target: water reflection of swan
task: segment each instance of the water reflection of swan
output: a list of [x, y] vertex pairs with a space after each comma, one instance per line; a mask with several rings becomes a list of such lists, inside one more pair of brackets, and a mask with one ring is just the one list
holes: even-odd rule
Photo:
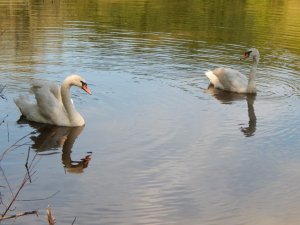
[[222, 68], [224, 67], [214, 69], [213, 71], [208, 71], [205, 73], [208, 78], [209, 79], [211, 84], [216, 88], [221, 89], [228, 91], [240, 93], [256, 93], [256, 85], [255, 81], [256, 75], [256, 71], [259, 60], [259, 52], [256, 48], [252, 48], [250, 49], [244, 53], [244, 55], [243, 59], [252, 58], [252, 66], [250, 70], [249, 79], [243, 74], [236, 70], [229, 68]]
[[249, 119], [248, 126], [249, 127], [241, 127], [241, 131], [243, 132], [246, 137], [250, 137], [253, 136], [256, 130], [256, 117], [253, 104], [254, 106], [255, 96], [253, 95], [247, 95], [248, 114]]
[[249, 137], [254, 136], [254, 134], [256, 130], [256, 117], [255, 113], [254, 108], [255, 95], [251, 94], [240, 94], [231, 92], [227, 92], [222, 90], [215, 89], [212, 84], [208, 86], [207, 92], [209, 93], [222, 103], [225, 104], [231, 104], [235, 101], [244, 100], [246, 99], [248, 108], [248, 115], [249, 119], [248, 126], [242, 127], [240, 128], [243, 133], [245, 137]]
[[73, 161], [71, 158], [72, 149], [75, 142], [76, 138], [80, 135], [84, 128], [84, 126], [76, 127], [62, 127], [44, 124], [32, 122], [27, 121], [23, 116], [18, 121], [19, 124], [29, 123], [30, 126], [34, 128], [37, 132], [31, 136], [32, 142], [33, 140], [32, 148], [41, 154], [46, 151], [55, 150], [62, 147], [62, 162], [68, 172], [77, 173], [81, 173], [88, 165], [91, 158], [91, 154], [87, 154], [83, 159], [77, 161]]

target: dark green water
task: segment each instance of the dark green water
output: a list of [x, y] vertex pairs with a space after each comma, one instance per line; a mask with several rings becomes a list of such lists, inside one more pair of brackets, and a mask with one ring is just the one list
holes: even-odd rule
[[[76, 216], [75, 224], [223, 224], [254, 224], [258, 225], [295, 224], [299, 223], [300, 189], [299, 117], [300, 77], [300, 2], [296, 0], [277, 1], [269, 0], [262, 1], [254, 0], [236, 1], [158, 0], [50, 1], [0, 0], [0, 84], [5, 85], [4, 93], [5, 99], [0, 98], [0, 132], [0, 154], [22, 137], [36, 130], [20, 142], [21, 146], [5, 154], [0, 163], [2, 171], [0, 175], [0, 214], [12, 197], [10, 186], [14, 194], [26, 171], [24, 167], [30, 145], [31, 157], [38, 152], [33, 183], [26, 185], [18, 196], [19, 200], [45, 199], [37, 201], [17, 201], [9, 214], [39, 209], [40, 217], [28, 216], [1, 224], [47, 224], [44, 217], [46, 206], [51, 205], [58, 224], [71, 224]], [[94, 95], [89, 96], [74, 88], [73, 99], [77, 109], [87, 121], [85, 127], [75, 129], [44, 126], [23, 121], [18, 121], [20, 114], [13, 101], [18, 94], [28, 94], [31, 80], [41, 78], [60, 82], [70, 73], [78, 73], [85, 77]], [[249, 70], [249, 63], [238, 60], [244, 51], [255, 46], [261, 54], [257, 77], [257, 97], [225, 93], [207, 88], [209, 83], [204, 74], [206, 70], [221, 66], [231, 67], [247, 74]], [[47, 198], [58, 191], [54, 197]]]

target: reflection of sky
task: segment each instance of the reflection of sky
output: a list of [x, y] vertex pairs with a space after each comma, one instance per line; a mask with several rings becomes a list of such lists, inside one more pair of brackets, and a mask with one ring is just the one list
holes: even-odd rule
[[[212, 96], [202, 91], [203, 98], [199, 98], [161, 81], [140, 79], [128, 74], [119, 74], [110, 72], [106, 73], [88, 74], [93, 96], [83, 95], [79, 90], [75, 103], [78, 109], [86, 119], [86, 128], [76, 141], [72, 156], [77, 159], [89, 151], [94, 152], [91, 164], [80, 177], [63, 176], [63, 179], [56, 179], [64, 174], [60, 160], [60, 154], [43, 159], [39, 165], [40, 183], [36, 187], [47, 186], [49, 181], [57, 185], [50, 188], [49, 192], [62, 191], [53, 201], [66, 212], [72, 207], [73, 212], [81, 212], [87, 220], [95, 220], [101, 216], [104, 224], [110, 221], [118, 223], [125, 219], [134, 222], [138, 220], [159, 223], [171, 218], [182, 224], [209, 219], [214, 220], [234, 217], [228, 221], [241, 221], [253, 216], [261, 217], [278, 213], [289, 207], [291, 215], [297, 202], [290, 197], [298, 194], [297, 184], [293, 188], [285, 183], [295, 183], [294, 179], [299, 175], [296, 170], [300, 155], [295, 150], [299, 143], [296, 130], [290, 125], [299, 123], [296, 114], [296, 108], [291, 106], [282, 108], [280, 103], [287, 100], [262, 99], [258, 95], [254, 103], [254, 108], [257, 118], [257, 129], [255, 135], [246, 139], [240, 130], [241, 124], [247, 124], [249, 119], [246, 99], [226, 104], [222, 104]], [[15, 113], [9, 116], [12, 138], [24, 131], [25, 127], [20, 130], [15, 127], [13, 122], [19, 114]], [[63, 196], [69, 201], [83, 202], [89, 206], [84, 210], [80, 204], [64, 203], [59, 199]], [[41, 177], [49, 170], [54, 177], [49, 180]], [[279, 205], [273, 203], [274, 197], [284, 203]], [[263, 208], [258, 212], [255, 207]]]
[[[46, 196], [60, 190], [60, 194], [49, 201], [58, 209], [55, 215], [67, 224], [78, 214], [83, 221], [90, 221], [95, 224], [130, 224], [139, 223], [157, 224], [169, 221], [179, 224], [214, 224], [219, 221], [226, 221], [230, 224], [247, 223], [252, 220], [254, 224], [278, 224], [274, 216], [297, 218], [299, 205], [299, 150], [299, 119], [297, 67], [292, 65], [299, 57], [287, 51], [277, 59], [281, 49], [274, 52], [264, 47], [258, 77], [258, 95], [253, 105], [257, 119], [256, 130], [253, 136], [246, 138], [239, 128], [247, 126], [249, 119], [246, 99], [223, 104], [205, 91], [209, 81], [204, 77], [203, 71], [219, 65], [228, 65], [247, 72], [249, 63], [242, 63], [237, 60], [244, 46], [222, 44], [213, 46], [204, 41], [178, 39], [169, 34], [153, 34], [140, 37], [139, 33], [117, 30], [113, 32], [99, 33], [92, 29], [98, 24], [89, 23], [89, 29], [76, 28], [76, 23], [64, 29], [51, 29], [37, 34], [35, 42], [30, 44], [40, 51], [23, 48], [0, 64], [3, 74], [2, 79], [8, 86], [6, 93], [9, 101], [1, 103], [0, 115], [8, 113], [9, 143], [6, 136], [1, 135], [1, 145], [5, 146], [32, 130], [27, 126], [17, 126], [18, 112], [11, 99], [20, 92], [26, 93], [31, 77], [48, 78], [59, 82], [70, 73], [83, 73], [94, 95], [88, 96], [80, 90], [73, 89], [75, 105], [86, 119], [85, 131], [77, 138], [72, 151], [72, 158], [79, 159], [87, 152], [93, 152], [93, 158], [89, 167], [80, 175], [65, 174], [59, 154], [43, 157], [38, 166], [38, 182], [24, 190], [24, 196], [41, 195]], [[11, 171], [22, 171], [25, 155], [22, 149], [8, 155], [8, 163], [3, 165]], [[0, 127], [1, 134], [8, 132], [5, 124]], [[45, 208], [44, 202], [38, 202], [39, 208]]]
[[[155, 82], [140, 81], [134, 84], [126, 79], [119, 77], [120, 82], [113, 87], [113, 94], [108, 94], [102, 104], [100, 112], [94, 108], [90, 120], [97, 117], [101, 126], [90, 121], [86, 129], [93, 131], [86, 133], [93, 142], [87, 143], [87, 147], [93, 148], [98, 139], [101, 143], [98, 149], [92, 152], [101, 152], [99, 157], [94, 157], [101, 162], [94, 162], [91, 168], [93, 175], [84, 179], [90, 180], [100, 171], [101, 186], [107, 194], [101, 195], [101, 200], [108, 203], [115, 202], [116, 208], [120, 210], [120, 217], [146, 212], [150, 214], [159, 211], [159, 217], [163, 222], [165, 215], [171, 215], [183, 222], [188, 222], [183, 218], [197, 219], [199, 214], [217, 219], [217, 215], [233, 215], [258, 202], [261, 207], [269, 203], [260, 200], [278, 194], [271, 189], [274, 181], [278, 187], [287, 179], [280, 170], [282, 162], [287, 163], [291, 160], [283, 157], [286, 153], [278, 144], [289, 146], [285, 149], [289, 152], [286, 156], [293, 152], [293, 146], [287, 145], [288, 140], [284, 143], [276, 136], [265, 142], [263, 134], [271, 136], [273, 124], [266, 128], [259, 122], [269, 124], [264, 118], [269, 112], [264, 115], [262, 111], [258, 109], [258, 134], [250, 138], [245, 138], [239, 130], [239, 122], [248, 123], [246, 101], [237, 102], [232, 105], [221, 105], [215, 99], [211, 99], [204, 109], [200, 99], [190, 98], [189, 94], [183, 94], [177, 90]], [[104, 76], [105, 84], [114, 84], [114, 77]], [[280, 193], [285, 194], [290, 189], [281, 189]], [[128, 101], [119, 103], [119, 96]], [[255, 108], [260, 107], [259, 99], [255, 104]], [[119, 193], [113, 197], [108, 193]], [[275, 211], [283, 210], [279, 206]], [[187, 213], [187, 208], [194, 209]], [[275, 118], [279, 115], [271, 114]], [[158, 101], [161, 96], [165, 98]]]

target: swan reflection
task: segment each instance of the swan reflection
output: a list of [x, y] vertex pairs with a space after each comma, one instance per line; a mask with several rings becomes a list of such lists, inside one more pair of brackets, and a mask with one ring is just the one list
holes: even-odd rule
[[223, 104], [231, 104], [235, 101], [242, 101], [246, 99], [248, 108], [248, 116], [249, 120], [248, 122], [248, 126], [243, 126], [240, 128], [241, 132], [246, 136], [244, 137], [249, 137], [254, 136], [256, 129], [256, 121], [257, 121], [254, 109], [254, 103], [256, 95], [250, 94], [241, 94], [230, 92], [225, 91], [214, 88], [211, 84], [206, 91], [211, 94], [213, 96]]
[[73, 146], [77, 137], [80, 135], [84, 128], [84, 126], [76, 127], [62, 127], [32, 122], [29, 121], [22, 117], [18, 120], [18, 124], [29, 124], [32, 128], [36, 129], [36, 133], [30, 137], [33, 142], [32, 147], [34, 149], [41, 154], [46, 151], [53, 150], [57, 150], [58, 148], [62, 148], [62, 162], [67, 171], [71, 173], [82, 173], [85, 168], [87, 168], [89, 163], [91, 159], [91, 153], [87, 153], [81, 160], [76, 161], [72, 160], [71, 155]]
[[247, 95], [247, 99], [248, 113], [249, 120], [248, 125], [247, 127], [241, 127], [241, 131], [243, 132], [246, 137], [250, 137], [255, 135], [254, 134], [256, 130], [256, 117], [255, 113], [254, 108], [255, 95]]

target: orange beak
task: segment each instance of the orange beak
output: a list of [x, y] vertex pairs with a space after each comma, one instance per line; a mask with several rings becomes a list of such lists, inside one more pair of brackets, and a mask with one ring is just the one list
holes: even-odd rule
[[242, 60], [243, 59], [244, 60], [248, 58], [249, 58], [251, 51], [248, 51], [247, 53], [246, 51], [241, 59]]
[[90, 90], [87, 86], [87, 84], [83, 84], [82, 87], [82, 89], [86, 92], [91, 95], [92, 94]]

